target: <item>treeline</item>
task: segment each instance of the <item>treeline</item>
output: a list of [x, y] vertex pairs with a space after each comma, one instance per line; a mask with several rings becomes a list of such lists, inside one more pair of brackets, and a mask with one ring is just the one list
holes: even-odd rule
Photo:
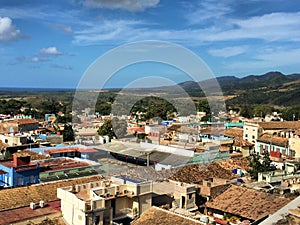
[[229, 106], [228, 107], [229, 111], [230, 109], [235, 110], [235, 111], [240, 113], [240, 115], [246, 118], [260, 117], [264, 117], [263, 118], [267, 115], [271, 115], [273, 112], [277, 112], [283, 120], [289, 121], [298, 120], [300, 119], [300, 105], [293, 106], [287, 107], [282, 107], [266, 105], [257, 105], [243, 104], [239, 104], [241, 105]]

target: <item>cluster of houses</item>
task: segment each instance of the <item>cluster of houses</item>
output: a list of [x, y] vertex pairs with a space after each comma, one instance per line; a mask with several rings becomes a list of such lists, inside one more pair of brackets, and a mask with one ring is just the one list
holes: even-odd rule
[[[110, 140], [110, 138], [97, 136], [97, 131], [106, 119], [112, 119], [112, 116], [103, 117], [95, 116], [90, 120], [82, 118], [83, 123], [73, 124], [76, 136], [75, 141], [71, 143], [64, 143], [61, 133], [53, 125], [56, 115], [50, 114], [45, 116], [45, 121], [38, 121], [29, 117], [13, 118], [3, 117], [0, 123], [0, 188], [0, 224], [8, 224], [33, 220], [42, 221], [45, 215], [56, 215], [62, 224], [87, 225], [126, 224], [154, 224], [159, 219], [161, 224], [179, 223], [184, 224], [233, 224], [237, 225], [256, 224], [265, 224], [272, 219], [273, 224], [283, 218], [275, 215], [282, 211], [285, 215], [300, 218], [298, 211], [300, 183], [300, 121], [272, 121], [244, 120], [236, 118], [226, 122], [200, 122], [201, 116], [206, 114], [200, 113], [195, 116], [180, 117], [165, 121], [150, 121], [146, 123], [139, 123], [129, 116], [121, 117], [127, 121], [127, 135], [123, 138]], [[277, 170], [259, 173], [258, 180], [252, 180], [247, 172], [248, 164], [247, 157], [254, 153], [262, 156], [266, 150]], [[113, 171], [108, 175], [107, 170]], [[186, 179], [186, 175], [193, 179]]]

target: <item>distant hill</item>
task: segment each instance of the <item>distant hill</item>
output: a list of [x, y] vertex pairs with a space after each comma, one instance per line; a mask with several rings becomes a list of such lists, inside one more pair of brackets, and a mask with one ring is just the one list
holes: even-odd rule
[[223, 92], [223, 95], [234, 95], [237, 96], [227, 101], [227, 104], [241, 104], [245, 103], [252, 104], [268, 104], [284, 106], [289, 106], [297, 104], [300, 104], [300, 74], [296, 73], [286, 75], [276, 71], [275, 72], [271, 72], [261, 75], [250, 75], [240, 78], [233, 76], [224, 76], [199, 82], [189, 81], [177, 84], [180, 86], [193, 97], [205, 96], [199, 87], [200, 86], [205, 87], [208, 89], [213, 89], [216, 83], [212, 81], [217, 80]]
[[230, 85], [223, 84], [220, 82], [224, 95], [233, 94], [238, 96], [227, 101], [227, 104], [267, 104], [281, 106], [291, 106], [295, 105], [300, 104], [300, 74], [295, 74], [285, 75], [279, 72], [269, 72], [262, 75], [250, 75], [239, 79], [234, 83]]

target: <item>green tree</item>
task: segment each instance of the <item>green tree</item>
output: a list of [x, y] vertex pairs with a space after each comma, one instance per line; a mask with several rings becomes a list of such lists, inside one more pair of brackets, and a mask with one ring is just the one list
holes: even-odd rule
[[72, 125], [66, 124], [64, 126], [64, 130], [62, 131], [63, 137], [63, 141], [65, 142], [70, 141], [74, 141], [75, 139], [75, 135], [74, 131], [72, 127]]
[[5, 160], [12, 159], [13, 156], [12, 155], [10, 152], [11, 151], [5, 150], [4, 158]]
[[119, 138], [124, 137], [127, 133], [127, 122], [123, 119], [114, 118], [113, 120], [105, 120], [103, 125], [98, 129], [98, 134], [102, 136], [108, 135], [111, 139], [114, 137]]
[[271, 161], [269, 153], [268, 151], [264, 151], [263, 154], [262, 168], [262, 172], [272, 171], [275, 170], [275, 167], [271, 165], [272, 159]]
[[260, 157], [259, 157], [258, 153], [254, 153], [250, 155], [249, 160], [249, 166], [252, 168], [247, 171], [250, 173], [251, 177], [255, 178], [256, 180], [258, 177], [258, 173], [262, 171], [262, 165], [260, 161]]
[[268, 151], [264, 151], [262, 160], [261, 162], [260, 157], [258, 153], [251, 154], [249, 158], [249, 164], [251, 168], [248, 171], [253, 178], [257, 179], [258, 177], [258, 173], [263, 172], [271, 171], [275, 170], [275, 167], [271, 165], [271, 161], [272, 162], [269, 156], [269, 152]]
[[256, 106], [255, 106], [253, 110], [253, 114], [256, 116], [260, 116], [264, 117], [268, 114], [271, 114], [274, 110], [275, 109], [271, 106], [267, 105], [258, 105]]
[[286, 120], [290, 121], [297, 120], [300, 118], [300, 106], [294, 106], [296, 107], [287, 108], [282, 111], [282, 117], [285, 121]]
[[112, 121], [110, 120], [105, 120], [103, 124], [98, 130], [99, 131], [97, 131], [100, 136], [103, 136], [107, 135], [108, 136], [112, 139], [115, 135], [113, 131]]
[[241, 108], [240, 115], [246, 118], [252, 118], [253, 116], [253, 107], [247, 104], [245, 104], [240, 107]]

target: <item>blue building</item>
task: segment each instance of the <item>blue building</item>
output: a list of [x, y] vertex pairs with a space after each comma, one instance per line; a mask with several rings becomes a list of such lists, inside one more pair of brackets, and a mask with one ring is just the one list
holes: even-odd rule
[[25, 156], [20, 153], [15, 153], [13, 156], [13, 160], [9, 160], [3, 161], [0, 162], [0, 186], [5, 187], [14, 187], [27, 185], [39, 183], [39, 175], [40, 171], [39, 164], [34, 164], [30, 162], [30, 157], [29, 155], [25, 155]]

